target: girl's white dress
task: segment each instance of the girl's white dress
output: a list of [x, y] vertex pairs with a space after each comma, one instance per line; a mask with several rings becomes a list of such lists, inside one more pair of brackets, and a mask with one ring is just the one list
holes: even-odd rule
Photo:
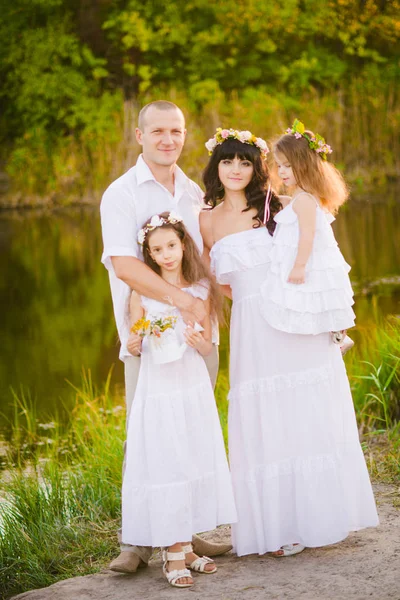
[[348, 274], [350, 269], [339, 249], [331, 225], [334, 219], [332, 214], [323, 210], [316, 198], [316, 229], [312, 251], [306, 266], [305, 283], [297, 285], [287, 281], [296, 258], [299, 239], [299, 225], [297, 215], [293, 209], [293, 205], [297, 197], [305, 192], [299, 192], [286, 207], [275, 216], [277, 226], [274, 234], [271, 253], [271, 266], [266, 279], [261, 288], [261, 311], [268, 323], [275, 328], [289, 333], [312, 334], [343, 330], [354, 326], [353, 293]]
[[230, 464], [239, 521], [232, 527], [234, 548], [238, 555], [276, 551], [284, 544], [299, 543], [311, 547], [327, 545], [343, 540], [350, 531], [379, 524], [369, 477], [360, 444], [349, 384], [339, 347], [332, 342], [328, 333], [313, 335], [290, 334], [272, 328], [261, 315], [260, 287], [271, 267], [270, 258], [273, 240], [264, 227], [229, 235], [216, 242], [211, 250], [211, 264], [218, 281], [231, 286], [233, 298], [230, 334], [230, 382], [228, 423]]
[[[221, 524], [231, 523], [237, 520], [231, 481], [215, 399], [207, 369], [203, 357], [194, 349], [188, 347], [180, 360], [165, 364], [154, 364], [147, 342], [144, 337], [138, 383], [129, 418], [126, 453], [126, 467], [123, 480], [122, 497], [122, 541], [128, 544], [154, 547], [171, 545], [180, 541], [190, 541], [194, 533], [210, 530]], [[171, 315], [177, 316], [176, 330], [179, 340], [183, 343], [184, 322], [178, 310], [160, 302], [143, 297], [142, 303], [148, 317], [153, 318]], [[209, 290], [200, 283], [184, 290], [194, 296], [205, 300]]]

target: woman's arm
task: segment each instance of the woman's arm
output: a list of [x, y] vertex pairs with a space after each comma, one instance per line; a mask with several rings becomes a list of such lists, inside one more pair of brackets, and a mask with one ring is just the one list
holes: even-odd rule
[[[204, 244], [204, 248], [202, 258], [207, 267], [210, 268], [210, 250], [214, 242], [212, 234], [211, 219], [211, 210], [204, 210], [199, 214], [200, 229], [203, 239]], [[219, 285], [222, 294], [232, 300], [232, 291], [230, 285]]]
[[299, 241], [297, 254], [293, 268], [289, 275], [288, 280], [291, 283], [300, 284], [305, 282], [305, 268], [308, 260], [311, 254], [315, 235], [316, 219], [316, 201], [310, 194], [302, 194], [296, 201], [293, 206], [293, 210], [297, 214], [299, 223]]
[[193, 324], [190, 324], [186, 329], [184, 334], [186, 342], [189, 346], [196, 349], [202, 356], [206, 356], [210, 354], [212, 350], [212, 328], [210, 314], [210, 301], [208, 298], [205, 304], [207, 314], [203, 321], [204, 332], [198, 332], [193, 329]]

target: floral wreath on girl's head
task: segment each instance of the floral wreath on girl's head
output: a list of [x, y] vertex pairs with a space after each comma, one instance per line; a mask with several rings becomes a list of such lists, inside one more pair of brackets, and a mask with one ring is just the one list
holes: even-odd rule
[[161, 217], [157, 215], [152, 216], [149, 222], [138, 232], [137, 239], [139, 244], [143, 246], [145, 240], [148, 233], [161, 226], [167, 224], [175, 224], [183, 221], [182, 217], [173, 211], [171, 211], [167, 218]]
[[261, 138], [255, 136], [249, 131], [240, 131], [232, 129], [227, 129], [217, 128], [215, 135], [206, 142], [205, 145], [210, 155], [211, 155], [216, 146], [221, 144], [228, 139], [235, 139], [243, 143], [244, 143], [256, 146], [260, 151], [262, 157], [264, 160], [269, 152], [268, 144]]
[[323, 160], [327, 160], [327, 155], [333, 152], [331, 147], [326, 143], [324, 138], [318, 134], [309, 135], [306, 131], [304, 124], [299, 120], [295, 119], [291, 128], [288, 128], [285, 133], [293, 135], [296, 139], [300, 139], [302, 137], [306, 139], [311, 150], [313, 150], [320, 155]]

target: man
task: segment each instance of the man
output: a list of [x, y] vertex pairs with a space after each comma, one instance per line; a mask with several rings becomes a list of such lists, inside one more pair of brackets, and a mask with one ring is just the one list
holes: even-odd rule
[[[206, 313], [202, 301], [167, 283], [143, 263], [137, 240], [137, 233], [148, 219], [155, 214], [173, 210], [182, 216], [186, 226], [201, 252], [203, 248], [199, 227], [199, 213], [203, 206], [203, 195], [201, 189], [183, 173], [176, 163], [181, 153], [186, 136], [185, 121], [182, 111], [174, 104], [166, 101], [156, 101], [147, 105], [140, 111], [136, 139], [143, 148], [136, 165], [109, 186], [103, 196], [100, 210], [104, 247], [102, 262], [108, 268], [116, 323], [121, 343], [120, 358], [124, 361], [126, 394], [127, 421], [134, 396], [140, 367], [140, 358], [131, 355], [126, 348], [129, 335], [129, 320], [128, 309], [130, 290], [134, 289], [138, 293], [175, 306], [180, 310], [186, 322], [201, 322]], [[152, 552], [151, 548], [131, 546], [122, 543], [120, 538], [121, 554], [111, 563], [110, 568], [115, 571], [132, 573], [148, 562]], [[193, 544], [195, 553], [214, 556], [228, 551], [232, 547], [227, 544], [212, 544], [194, 535]], [[214, 386], [218, 369], [218, 352], [215, 344], [213, 353], [205, 359]]]

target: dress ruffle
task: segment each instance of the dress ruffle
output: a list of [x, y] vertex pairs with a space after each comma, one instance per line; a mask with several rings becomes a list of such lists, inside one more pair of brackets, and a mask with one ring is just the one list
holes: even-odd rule
[[265, 228], [248, 230], [227, 236], [216, 242], [210, 251], [211, 265], [211, 270], [215, 275], [218, 283], [225, 284], [229, 284], [229, 275], [234, 272], [239, 271], [244, 271], [269, 262], [272, 245], [272, 238]]
[[330, 224], [334, 217], [328, 213], [323, 212], [321, 208], [317, 207], [317, 223], [312, 252], [306, 267], [306, 280], [304, 284], [296, 285], [287, 281], [296, 259], [299, 236], [297, 215], [290, 204], [275, 217], [278, 224], [270, 254], [271, 266], [266, 279], [260, 288], [261, 300], [261, 314], [272, 327], [288, 333], [309, 334], [315, 335], [326, 332], [350, 328], [354, 326], [355, 313], [352, 308], [354, 303], [353, 292], [348, 274], [350, 269], [339, 249]]

